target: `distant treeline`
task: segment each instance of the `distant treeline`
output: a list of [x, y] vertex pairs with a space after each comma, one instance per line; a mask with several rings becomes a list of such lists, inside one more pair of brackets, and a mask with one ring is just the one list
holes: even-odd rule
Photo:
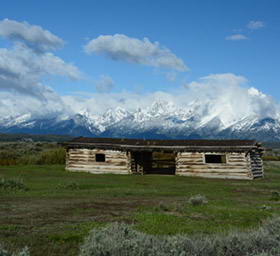
[[266, 148], [275, 149], [280, 149], [280, 142], [262, 142], [262, 146]]
[[31, 142], [33, 141], [26, 142], [22, 141], [20, 142], [4, 142], [0, 143], [0, 166], [11, 165], [25, 165], [29, 164], [33, 165], [42, 164], [65, 164], [65, 152], [64, 148], [60, 147], [56, 142]]
[[[31, 140], [35, 142], [59, 142], [68, 141], [78, 136], [63, 135], [49, 134], [20, 134], [4, 133], [0, 133], [0, 142], [7, 142], [22, 141], [26, 141]], [[261, 142], [264, 147], [274, 149], [280, 149], [280, 142]]]
[[0, 133], [0, 142], [8, 142], [25, 141], [44, 142], [59, 142], [68, 141], [74, 138], [73, 136], [63, 135], [41, 135], [23, 134], [8, 134]]

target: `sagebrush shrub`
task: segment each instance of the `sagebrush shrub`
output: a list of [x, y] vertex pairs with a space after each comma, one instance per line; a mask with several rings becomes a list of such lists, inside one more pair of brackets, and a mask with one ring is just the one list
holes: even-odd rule
[[280, 192], [278, 191], [273, 191], [271, 194], [271, 200], [278, 201], [280, 200]]
[[157, 204], [154, 208], [154, 210], [158, 212], [163, 211], [168, 211], [169, 209], [167, 205], [163, 202], [159, 202], [158, 205]]
[[27, 143], [17, 142], [19, 143], [8, 143], [0, 145], [0, 165], [20, 165], [37, 164], [41, 165], [42, 164], [65, 164], [65, 152], [64, 148], [60, 147], [55, 143], [35, 143], [31, 142]]
[[170, 247], [164, 239], [160, 239], [155, 236], [149, 235], [133, 230], [129, 225], [115, 223], [105, 228], [97, 231], [93, 230], [88, 237], [85, 242], [81, 247], [80, 252], [80, 256], [87, 256], [91, 255], [98, 256], [108, 256], [112, 255], [117, 256], [130, 256], [151, 255], [158, 256], [171, 255], [169, 251]]
[[188, 202], [194, 206], [198, 206], [203, 204], [207, 204], [208, 202], [208, 201], [205, 196], [199, 194], [194, 196], [193, 196], [189, 198]]
[[0, 256], [30, 256], [30, 255], [29, 251], [27, 247], [24, 248], [20, 251], [15, 253], [11, 253], [5, 250], [0, 246]]
[[56, 188], [59, 189], [63, 189], [76, 190], [80, 189], [80, 187], [78, 183], [76, 182], [70, 182], [68, 183], [62, 183], [58, 184]]
[[65, 152], [64, 148], [59, 147], [57, 148], [42, 152], [38, 155], [36, 161], [35, 159], [35, 164], [65, 164]]
[[28, 189], [25, 184], [24, 184], [22, 180], [18, 179], [11, 179], [1, 178], [0, 181], [0, 190], [17, 191], [27, 191]]
[[280, 219], [279, 217], [268, 222], [257, 230], [246, 232], [234, 232], [228, 235], [219, 235], [190, 237], [182, 235], [170, 236], [155, 236], [146, 234], [132, 229], [132, 227], [125, 224], [121, 224], [115, 223], [101, 230], [93, 230], [80, 248], [80, 256], [152, 256], [280, 256]]

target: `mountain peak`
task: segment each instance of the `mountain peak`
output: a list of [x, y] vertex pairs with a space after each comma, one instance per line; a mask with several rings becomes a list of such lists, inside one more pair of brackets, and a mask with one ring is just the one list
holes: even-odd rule
[[[263, 118], [261, 115], [253, 114], [241, 117], [231, 114], [232, 109], [226, 104], [221, 108], [218, 107], [209, 100], [204, 104], [200, 104], [197, 101], [189, 102], [186, 108], [176, 106], [174, 103], [162, 100], [156, 100], [149, 106], [145, 108], [138, 108], [133, 111], [128, 111], [122, 107], [118, 106], [113, 109], [108, 109], [102, 114], [92, 114], [87, 108], [72, 116], [59, 114], [55, 117], [48, 117], [34, 118], [30, 114], [20, 115], [13, 118], [2, 119], [0, 123], [0, 132], [20, 132], [40, 134], [45, 133], [53, 133], [86, 136], [127, 137], [166, 138], [190, 139], [191, 138], [249, 138], [265, 140], [280, 140], [280, 124], [279, 119], [267, 116]], [[251, 93], [258, 93], [254, 91]]]

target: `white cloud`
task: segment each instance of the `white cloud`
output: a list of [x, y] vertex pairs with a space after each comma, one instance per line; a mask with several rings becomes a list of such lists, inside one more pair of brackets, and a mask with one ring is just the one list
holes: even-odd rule
[[131, 63], [142, 64], [155, 67], [166, 68], [175, 70], [183, 72], [188, 70], [182, 59], [179, 58], [167, 48], [163, 47], [157, 42], [151, 43], [147, 37], [142, 40], [136, 38], [132, 38], [122, 34], [116, 34], [114, 35], [102, 35], [95, 39], [92, 39], [89, 43], [84, 46], [84, 50], [89, 54], [93, 53], [105, 55], [113, 60], [130, 62]]
[[65, 76], [71, 79], [80, 79], [82, 76], [78, 68], [70, 64], [66, 63], [61, 59], [51, 53], [37, 54], [28, 48], [21, 45], [17, 45], [11, 49], [0, 48], [0, 89], [11, 90], [39, 97], [44, 98], [43, 91], [50, 91], [40, 83], [43, 76], [48, 75], [58, 75]]
[[247, 28], [251, 29], [252, 30], [256, 30], [264, 27], [265, 26], [264, 22], [260, 21], [251, 21], [247, 24]]
[[9, 39], [13, 41], [20, 41], [25, 43], [29, 47], [36, 50], [40, 51], [44, 51], [55, 50], [62, 47], [64, 45], [64, 41], [60, 38], [53, 34], [47, 30], [45, 30], [39, 26], [35, 25], [31, 25], [26, 22], [20, 22], [7, 19], [3, 19], [5, 20], [0, 21], [0, 36]]
[[96, 116], [101, 115], [109, 109], [115, 109], [119, 107], [131, 112], [137, 111], [140, 107], [144, 111], [148, 108], [156, 101], [164, 102], [164, 106], [168, 102], [177, 109], [181, 109], [186, 112], [193, 111], [195, 106], [196, 114], [207, 118], [206, 122], [217, 116], [225, 126], [229, 126], [235, 122], [244, 118], [253, 116], [257, 116], [261, 118], [268, 117], [274, 117], [279, 116], [280, 106], [270, 97], [260, 92], [253, 87], [250, 87], [246, 78], [230, 73], [223, 74], [212, 74], [201, 78], [188, 84], [185, 89], [178, 89], [168, 92], [157, 91], [152, 93], [141, 94], [130, 92], [93, 94], [88, 97], [74, 96], [66, 96], [62, 97], [66, 105], [74, 112], [79, 112], [88, 111], [91, 115]]
[[261, 118], [268, 117], [277, 117], [280, 110], [280, 105], [274, 101], [271, 97], [262, 93], [253, 87], [249, 87], [248, 81], [245, 77], [236, 75], [231, 73], [227, 73], [223, 74], [213, 74], [201, 78], [197, 81], [191, 82], [188, 86], [188, 90], [191, 94], [193, 98], [205, 105], [209, 102], [210, 105], [208, 118], [218, 116], [225, 125], [230, 125], [231, 122], [240, 120], [249, 116], [257, 116]]
[[31, 95], [25, 95], [17, 91], [13, 92], [7, 91], [0, 91], [0, 120], [5, 118], [12, 117], [17, 118], [18, 116], [27, 115], [36, 118], [57, 117], [57, 115], [66, 115], [72, 113], [70, 109], [66, 107], [60, 96], [55, 93], [54, 91], [49, 88], [42, 87], [41, 93], [45, 94], [44, 95], [44, 101], [40, 98], [34, 97]]
[[169, 72], [168, 72], [164, 75], [166, 75], [166, 79], [172, 82], [176, 81], [177, 77], [177, 73], [173, 71]]
[[120, 107], [130, 112], [137, 112], [140, 107], [143, 111], [139, 113], [139, 117], [156, 102], [161, 102], [165, 106], [167, 111], [173, 111], [172, 108], [187, 113], [194, 110], [196, 114], [205, 123], [213, 118], [218, 117], [224, 125], [226, 127], [244, 118], [257, 116], [258, 118], [273, 117], [271, 118], [279, 117], [280, 107], [272, 98], [264, 94], [255, 88], [250, 86], [246, 78], [230, 73], [224, 74], [212, 74], [191, 82], [184, 88], [178, 89], [168, 92], [158, 91], [150, 93], [121, 92], [117, 93], [98, 92], [96, 93], [76, 96], [74, 95], [59, 96], [50, 89], [44, 86], [41, 90], [39, 86], [34, 87], [46, 96], [46, 101], [31, 95], [24, 95], [18, 91], [14, 93], [10, 92], [0, 92], [0, 115], [4, 116], [9, 114], [15, 116], [22, 114], [29, 113], [33, 116], [55, 115], [59, 114], [60, 116], [87, 111], [93, 118], [97, 118], [109, 109], [115, 110]]
[[242, 34], [234, 34], [229, 36], [228, 36], [224, 39], [234, 41], [246, 40], [249, 38]]
[[114, 82], [110, 76], [105, 75], [101, 75], [99, 79], [95, 83], [96, 91], [102, 93], [107, 93], [111, 91], [114, 85]]
[[7, 115], [11, 115], [31, 113], [36, 116], [47, 114], [67, 111], [61, 97], [49, 87], [41, 82], [54, 76], [63, 76], [73, 80], [83, 79], [83, 76], [77, 67], [66, 62], [52, 53], [44, 51], [54, 49], [62, 42], [49, 32], [39, 27], [30, 25], [26, 23], [22, 24], [18, 22], [7, 20], [0, 22], [0, 34], [6, 38], [12, 40], [13, 44], [8, 48], [0, 48], [0, 116], [2, 112]]

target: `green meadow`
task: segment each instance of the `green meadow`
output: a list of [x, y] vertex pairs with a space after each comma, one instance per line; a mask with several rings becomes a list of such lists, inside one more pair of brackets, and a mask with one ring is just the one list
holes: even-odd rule
[[[269, 218], [280, 215], [280, 165], [276, 162], [265, 162], [265, 178], [251, 181], [207, 179], [173, 176], [147, 175], [142, 176], [105, 174], [97, 175], [86, 173], [65, 171], [63, 165], [32, 165], [0, 166], [0, 240], [3, 247], [10, 251], [28, 246], [32, 256], [39, 255], [77, 255], [81, 244], [91, 229], [101, 229], [113, 222], [120, 222], [132, 225], [134, 229], [150, 234], [161, 236], [165, 235], [186, 234], [190, 236], [201, 235], [224, 234], [234, 231], [244, 231], [256, 228]], [[205, 196], [208, 203], [196, 206], [189, 203], [189, 198], [199, 194]]]

